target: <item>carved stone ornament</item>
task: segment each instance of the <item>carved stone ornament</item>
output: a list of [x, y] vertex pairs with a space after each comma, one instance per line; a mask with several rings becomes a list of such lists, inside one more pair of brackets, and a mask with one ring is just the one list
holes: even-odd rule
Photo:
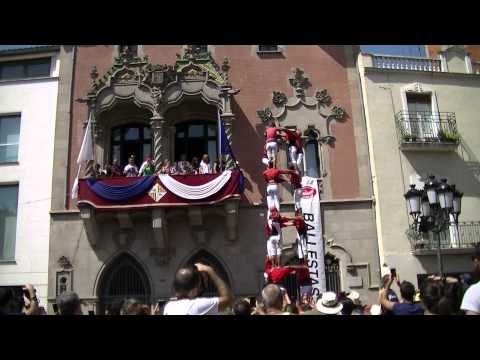
[[97, 70], [96, 66], [92, 66], [91, 73], [90, 71], [90, 76], [92, 80], [91, 82], [91, 86], [93, 86], [95, 83], [99, 75]]
[[303, 70], [302, 69], [297, 67], [298, 68], [296, 68], [292, 70], [293, 74], [289, 76], [289, 81], [291, 85], [295, 88], [296, 95], [297, 97], [301, 97], [305, 96], [305, 89], [309, 87], [310, 84], [308, 80], [308, 76], [305, 75]]
[[57, 261], [58, 265], [64, 269], [68, 269], [72, 268], [72, 265], [69, 259], [65, 256], [61, 256]]
[[334, 106], [331, 110], [331, 112], [330, 117], [335, 119], [337, 120], [341, 120], [344, 118], [345, 114], [345, 110], [342, 108], [338, 106]]
[[320, 90], [315, 93], [315, 97], [317, 100], [319, 104], [327, 106], [331, 104], [331, 97], [328, 93], [326, 89], [321, 89], [323, 90]]
[[279, 107], [287, 103], [287, 97], [284, 93], [275, 91], [273, 93], [272, 101], [275, 106]]
[[230, 70], [230, 63], [228, 60], [228, 58], [224, 58], [226, 59], [223, 59], [222, 67], [222, 71], [223, 77], [224, 78], [226, 83], [228, 84], [229, 82], [228, 73]]
[[274, 120], [271, 110], [268, 107], [257, 111], [257, 113], [260, 118], [264, 124], [269, 124], [275, 121]]

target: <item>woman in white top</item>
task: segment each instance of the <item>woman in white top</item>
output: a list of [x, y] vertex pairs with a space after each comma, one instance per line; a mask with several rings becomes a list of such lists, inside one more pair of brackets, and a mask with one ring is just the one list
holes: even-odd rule
[[210, 163], [209, 156], [206, 154], [204, 154], [202, 158], [202, 161], [200, 162], [199, 171], [200, 174], [209, 174], [213, 173], [212, 169], [212, 165]]

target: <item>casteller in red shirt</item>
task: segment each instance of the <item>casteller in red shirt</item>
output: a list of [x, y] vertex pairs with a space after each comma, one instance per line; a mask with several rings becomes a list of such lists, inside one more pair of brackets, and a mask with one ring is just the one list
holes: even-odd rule
[[298, 171], [294, 171], [290, 173], [290, 180], [291, 184], [294, 189], [297, 189], [302, 187], [301, 184], [301, 179], [299, 175]]
[[279, 176], [283, 173], [284, 173], [284, 171], [274, 168], [270, 168], [266, 170], [263, 173], [264, 178], [267, 183], [274, 181], [275, 183], [279, 183], [284, 181], [286, 181]]
[[290, 129], [286, 129], [284, 130], [287, 136], [287, 139], [289, 144], [295, 146], [297, 149], [297, 153], [303, 153], [302, 146], [301, 135], [297, 134], [296, 131], [288, 130]]
[[266, 140], [268, 142], [276, 142], [277, 140], [278, 133], [278, 129], [275, 127], [268, 127], [265, 132]]
[[301, 235], [303, 234], [303, 235], [307, 233], [307, 228], [304, 219], [300, 216], [293, 218], [293, 224], [296, 228], [298, 233]]
[[266, 272], [268, 277], [268, 281], [274, 283], [279, 283], [289, 274], [293, 272], [297, 272], [298, 279], [300, 283], [302, 283], [310, 279], [308, 267], [293, 267], [287, 266], [285, 267], [270, 268], [264, 272]]

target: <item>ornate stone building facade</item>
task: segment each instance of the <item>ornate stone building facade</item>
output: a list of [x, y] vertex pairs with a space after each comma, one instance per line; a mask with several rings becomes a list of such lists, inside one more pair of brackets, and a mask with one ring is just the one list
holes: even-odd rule
[[[282, 126], [300, 129], [304, 137], [304, 172], [322, 182], [321, 209], [330, 285], [333, 290], [357, 289], [368, 301], [374, 301], [379, 279], [379, 266], [367, 142], [355, 60], [359, 50], [352, 46], [269, 46], [267, 51], [258, 45], [206, 46], [97, 45], [89, 46], [61, 47], [63, 65], [60, 76], [55, 148], [50, 251], [49, 300], [53, 302], [58, 293], [66, 288], [73, 288], [92, 310], [101, 313], [119, 296], [142, 296], [147, 302], [172, 296], [171, 282], [176, 269], [187, 262], [202, 260], [214, 266], [230, 285], [237, 296], [256, 295], [262, 287], [266, 239], [263, 232], [266, 214], [265, 187], [260, 159], [263, 151], [265, 123], [271, 121]], [[129, 154], [136, 154], [138, 159], [152, 154], [157, 171], [165, 159], [176, 161], [208, 152], [213, 161], [217, 155], [217, 116], [222, 119], [228, 141], [245, 177], [243, 194], [212, 204], [128, 208], [100, 209], [83, 202], [70, 200], [70, 191], [77, 173], [76, 161], [89, 116], [92, 122], [95, 162], [104, 165], [117, 158], [124, 165]], [[293, 199], [288, 185], [281, 188], [282, 212], [293, 215]], [[289, 261], [294, 241], [293, 230], [285, 230], [285, 261]], [[286, 148], [280, 148], [280, 167], [286, 167]], [[234, 158], [227, 156], [227, 169], [235, 169]]]

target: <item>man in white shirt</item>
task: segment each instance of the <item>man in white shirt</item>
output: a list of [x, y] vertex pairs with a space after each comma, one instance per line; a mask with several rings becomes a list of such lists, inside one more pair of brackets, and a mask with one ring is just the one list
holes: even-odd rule
[[[469, 287], [467, 291], [465, 292], [461, 306], [461, 310], [465, 311], [467, 315], [480, 315], [480, 282], [477, 283]], [[472, 257], [474, 267], [474, 271], [475, 275], [480, 276], [480, 243], [477, 243], [475, 247], [475, 253]]]
[[[182, 267], [176, 273], [173, 286], [176, 294], [177, 300], [169, 301], [164, 309], [164, 315], [215, 315], [225, 310], [232, 305], [234, 300], [233, 295], [228, 287], [225, 283], [215, 272], [211, 267], [203, 264], [198, 263], [193, 266]], [[219, 296], [210, 298], [200, 297], [205, 285], [202, 280], [204, 273], [211, 280], [217, 289]]]
[[132, 154], [129, 158], [128, 163], [125, 167], [123, 173], [126, 177], [134, 177], [138, 176], [138, 168], [135, 164], [135, 156], [133, 155]]
[[213, 173], [212, 165], [210, 163], [209, 156], [206, 154], [204, 154], [200, 163], [199, 168], [199, 173], [202, 174], [209, 174]]

